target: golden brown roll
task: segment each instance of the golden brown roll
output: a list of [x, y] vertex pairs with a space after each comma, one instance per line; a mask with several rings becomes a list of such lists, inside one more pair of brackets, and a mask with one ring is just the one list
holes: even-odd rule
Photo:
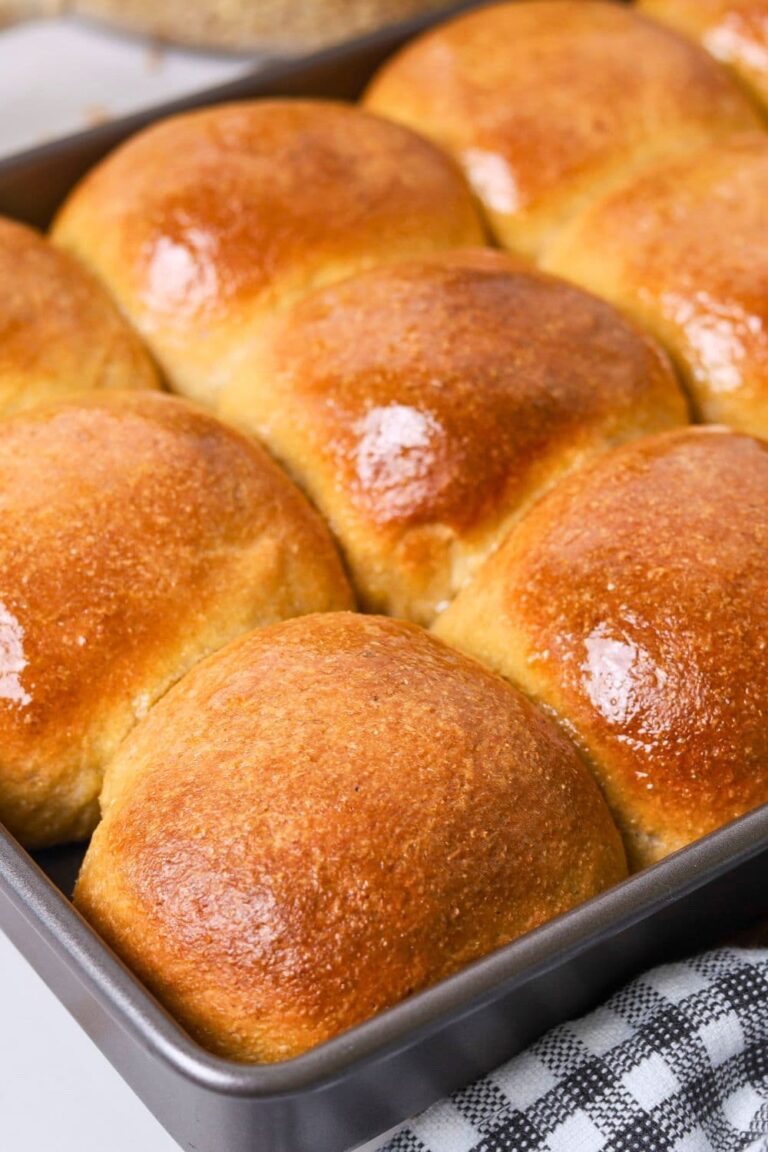
[[0, 216], [0, 415], [27, 408], [37, 403], [77, 391], [120, 388], [148, 389], [160, 386], [154, 366], [136, 334], [121, 317], [108, 294], [95, 278], [70, 256], [54, 248], [33, 229]]
[[768, 630], [768, 443], [719, 428], [677, 430], [622, 447], [567, 479], [530, 511], [437, 624], [438, 635], [499, 670], [555, 714], [583, 748], [606, 795], [636, 866], [650, 863], [768, 800], [768, 674], [764, 652]]
[[365, 606], [427, 624], [449, 602], [527, 504], [569, 468], [621, 441], [687, 421], [686, 406], [669, 362], [653, 342], [603, 302], [564, 283], [523, 268], [501, 253], [476, 248], [375, 269], [311, 294], [279, 314], [244, 359], [232, 385], [222, 393], [221, 413], [258, 435], [301, 484], [332, 525]]
[[755, 111], [734, 81], [698, 46], [621, 5], [596, 1], [543, 0], [496, 4], [459, 17], [415, 40], [385, 65], [368, 90], [365, 103], [371, 109], [422, 132], [456, 155], [486, 211], [497, 240], [505, 246], [534, 256], [583, 203], [623, 181], [649, 162], [760, 122]]
[[196, 668], [161, 701], [129, 738], [110, 767], [103, 795], [104, 818], [91, 843], [76, 890], [77, 906], [196, 1038], [216, 1052], [241, 1061], [273, 1062], [297, 1055], [447, 975], [623, 878], [625, 865], [620, 838], [589, 772], [552, 722], [500, 679], [411, 625], [380, 618], [339, 613], [306, 617], [243, 637]]
[[735, 74], [764, 106], [768, 106], [768, 2], [764, 0], [636, 0], [639, 9], [701, 43], [712, 55], [731, 68]]
[[38, 846], [86, 836], [95, 826], [104, 767], [127, 732], [167, 688], [198, 660], [246, 630], [304, 612], [349, 607], [351, 596], [327, 530], [296, 489], [259, 447], [184, 402], [153, 394], [107, 394], [41, 407], [0, 422], [0, 819], [27, 844]]
[[595, 204], [561, 234], [546, 254], [544, 265], [609, 299], [646, 326], [666, 345], [679, 366], [699, 418], [768, 437], [768, 136], [758, 132], [723, 142], [675, 162], [663, 164]]
[[310, 289], [380, 262], [482, 240], [482, 232], [468, 186], [452, 160], [409, 131], [345, 105], [321, 101], [268, 100], [226, 105], [174, 117], [139, 134], [97, 166], [74, 191], [55, 222], [54, 240], [71, 250], [101, 276], [156, 355], [174, 389], [211, 405], [238, 361], [244, 346], [270, 312], [289, 304]]

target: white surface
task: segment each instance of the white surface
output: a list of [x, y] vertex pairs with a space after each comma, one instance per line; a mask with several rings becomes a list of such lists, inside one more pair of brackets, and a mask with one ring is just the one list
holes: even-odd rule
[[0, 1021], [2, 1025], [2, 1043], [0, 1047], [0, 1149], [4, 1152], [178, 1152], [178, 1145], [168, 1136], [1, 932], [0, 937]]
[[[179, 1147], [162, 1128], [1, 932], [0, 937], [0, 1151], [5, 1152], [179, 1152]], [[376, 1140], [358, 1152], [374, 1152], [382, 1141]]]
[[115, 35], [71, 18], [36, 21], [0, 31], [0, 157], [91, 127], [102, 121], [233, 79], [254, 67], [252, 60], [155, 47], [140, 40]]

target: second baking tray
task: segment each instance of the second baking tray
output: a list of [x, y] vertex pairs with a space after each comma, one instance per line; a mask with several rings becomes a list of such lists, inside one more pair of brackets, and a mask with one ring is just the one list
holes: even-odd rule
[[[34, 860], [0, 829], [0, 925], [170, 1133], [190, 1152], [342, 1152], [385, 1131], [509, 1058], [550, 1026], [587, 1009], [632, 974], [651, 963], [720, 939], [726, 932], [768, 914], [768, 806], [722, 830], [342, 1036], [288, 1063], [262, 1067], [237, 1065], [210, 1055], [190, 1040], [76, 913], [69, 899], [83, 849], [41, 853]], [[73, 183], [98, 158], [140, 126], [174, 109], [263, 94], [353, 98], [387, 54], [425, 21], [415, 21], [299, 63], [280, 64], [231, 85], [0, 163], [0, 211], [43, 227]]]

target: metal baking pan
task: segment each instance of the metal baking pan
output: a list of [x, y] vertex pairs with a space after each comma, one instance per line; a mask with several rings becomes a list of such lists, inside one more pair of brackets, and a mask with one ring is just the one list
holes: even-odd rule
[[[587, 1009], [644, 966], [723, 938], [726, 933], [768, 915], [768, 810], [766, 806], [344, 1035], [292, 1061], [273, 1066], [241, 1066], [210, 1055], [189, 1038], [80, 918], [69, 899], [84, 848], [76, 847], [29, 855], [0, 827], [0, 926], [170, 1133], [190, 1152], [343, 1152], [383, 1132], [506, 1060], [552, 1025]], [[378, 64], [413, 31], [436, 21], [434, 17], [387, 30], [301, 62], [277, 63], [255, 76], [0, 162], [0, 211], [43, 227], [74, 181], [104, 153], [139, 127], [172, 111], [229, 99], [272, 94], [355, 97]]]

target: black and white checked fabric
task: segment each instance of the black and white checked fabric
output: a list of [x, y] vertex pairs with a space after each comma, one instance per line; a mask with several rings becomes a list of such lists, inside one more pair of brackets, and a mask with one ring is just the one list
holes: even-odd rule
[[429, 1110], [398, 1133], [381, 1152], [768, 1152], [768, 950], [721, 949], [687, 961], [654, 969], [626, 987], [589, 1016], [554, 1029], [522, 1055], [479, 1082]]

